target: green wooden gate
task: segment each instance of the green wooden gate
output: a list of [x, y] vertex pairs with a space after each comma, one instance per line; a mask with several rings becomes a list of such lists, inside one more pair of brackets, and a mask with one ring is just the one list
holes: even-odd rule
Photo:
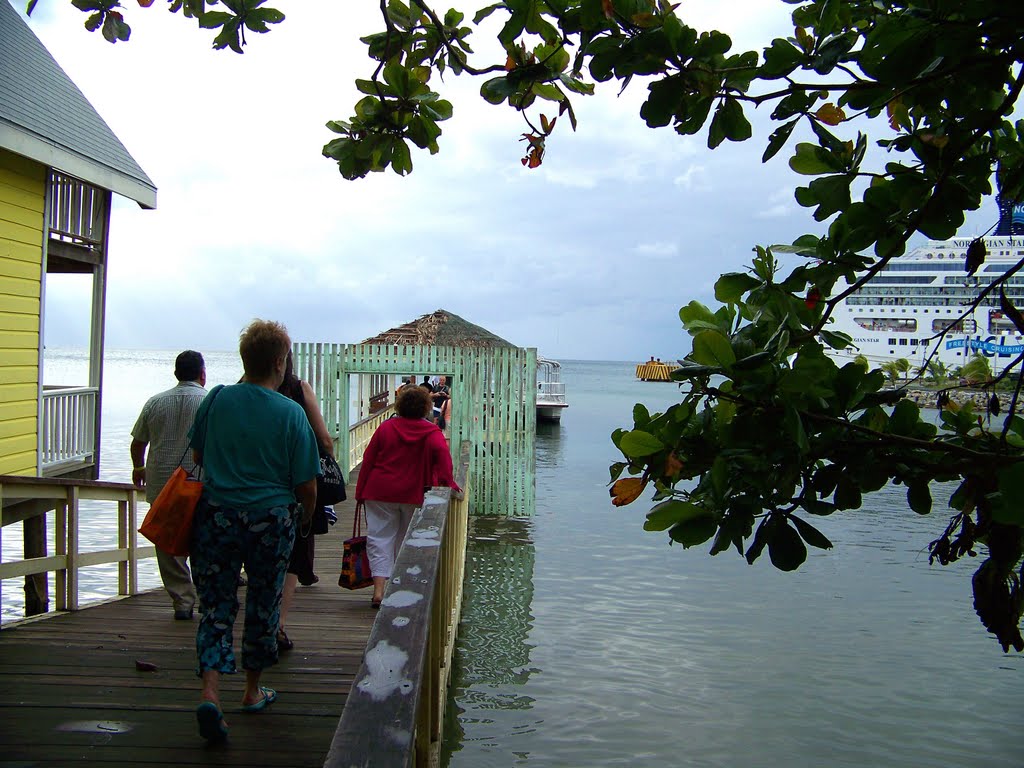
[[472, 493], [470, 512], [475, 515], [531, 516], [535, 507], [536, 349], [508, 347], [476, 348], [447, 346], [299, 343], [292, 346], [296, 374], [309, 382], [317, 394], [327, 426], [336, 439], [336, 455], [347, 477], [353, 396], [350, 374], [365, 376], [393, 376], [396, 383], [401, 376], [447, 375], [452, 397], [450, 440], [454, 458], [463, 440], [470, 441], [469, 470]]

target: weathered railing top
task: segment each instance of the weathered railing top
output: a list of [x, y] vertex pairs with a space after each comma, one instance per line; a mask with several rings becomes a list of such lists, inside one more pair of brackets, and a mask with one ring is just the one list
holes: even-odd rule
[[[444, 642], [443, 638], [430, 638], [435, 602], [446, 597], [436, 593], [448, 527], [452, 520], [449, 514], [453, 494], [450, 488], [432, 488], [426, 495], [423, 505], [413, 516], [405, 542], [396, 561], [384, 600], [367, 642], [364, 660], [356, 676], [323, 768], [383, 768], [412, 766], [414, 762], [418, 709], [433, 672], [427, 650], [430, 643]], [[456, 482], [466, 488], [469, 441], [463, 443]], [[447, 586], [461, 594], [461, 568], [459, 584]], [[460, 537], [460, 557], [464, 557], [465, 539]], [[434, 623], [433, 632], [444, 632]]]

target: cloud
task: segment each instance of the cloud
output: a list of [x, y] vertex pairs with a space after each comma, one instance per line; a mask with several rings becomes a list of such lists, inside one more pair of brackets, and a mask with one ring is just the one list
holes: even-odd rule
[[[711, 288], [719, 272], [743, 269], [754, 243], [790, 241], [807, 228], [807, 212], [783, 209], [774, 195], [793, 184], [784, 162], [761, 165], [765, 120], [754, 114], [755, 141], [707, 152], [705, 136], [681, 136], [670, 128], [647, 129], [638, 113], [648, 91], [640, 79], [619, 96], [613, 83], [573, 102], [580, 122], [575, 133], [563, 114], [539, 170], [523, 169], [522, 116], [479, 99], [479, 79], [447, 76], [437, 89], [456, 107], [453, 119], [442, 124], [441, 154], [413, 152], [414, 174], [402, 179], [390, 171], [347, 183], [320, 150], [332, 137], [324, 123], [349, 117], [358, 95], [352, 81], [373, 71], [359, 38], [381, 27], [374, 4], [303, 2], [283, 7], [289, 18], [267, 35], [252, 35], [244, 56], [209, 50], [211, 34], [157, 7], [125, 9], [134, 34], [130, 43], [113, 46], [81, 29], [85, 16], [66, 3], [41, 3], [30, 24], [158, 186], [158, 210], [149, 212], [121, 199], [112, 214], [107, 307], [107, 347], [233, 349], [240, 329], [255, 316], [280, 319], [297, 340], [353, 342], [442, 307], [549, 357], [615, 359], [680, 356], [689, 346], [676, 312], [691, 299], [713, 303]], [[691, 0], [678, 11], [693, 24], [731, 24], [735, 41], [767, 41], [773, 29], [786, 33], [788, 10], [768, 12], [761, 0], [731, 3]], [[90, 290], [79, 283], [48, 289], [47, 338], [55, 343], [81, 338], [82, 321], [71, 308]]]
[[689, 191], [707, 189], [710, 185], [705, 166], [695, 164], [686, 168], [684, 172], [673, 179], [673, 183], [677, 186], [682, 187]]
[[665, 259], [677, 255], [678, 251], [678, 246], [676, 242], [659, 241], [655, 242], [643, 243], [636, 245], [633, 251], [642, 256], [652, 257], [655, 259]]
[[781, 218], [794, 215], [801, 209], [794, 199], [792, 189], [781, 189], [772, 194], [766, 201], [766, 207], [759, 210], [754, 214], [757, 218], [762, 219]]

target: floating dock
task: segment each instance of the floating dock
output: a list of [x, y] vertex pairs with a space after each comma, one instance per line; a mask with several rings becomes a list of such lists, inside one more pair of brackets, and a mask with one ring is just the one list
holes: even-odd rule
[[667, 382], [671, 380], [670, 375], [672, 368], [669, 364], [658, 361], [641, 363], [636, 366], [636, 377], [643, 381], [650, 381]]

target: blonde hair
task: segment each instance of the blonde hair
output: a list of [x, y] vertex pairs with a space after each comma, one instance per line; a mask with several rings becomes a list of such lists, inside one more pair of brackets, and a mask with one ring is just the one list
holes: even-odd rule
[[286, 327], [282, 324], [274, 321], [255, 319], [240, 333], [239, 352], [246, 376], [259, 379], [268, 377], [273, 373], [276, 363], [290, 351], [291, 342]]

